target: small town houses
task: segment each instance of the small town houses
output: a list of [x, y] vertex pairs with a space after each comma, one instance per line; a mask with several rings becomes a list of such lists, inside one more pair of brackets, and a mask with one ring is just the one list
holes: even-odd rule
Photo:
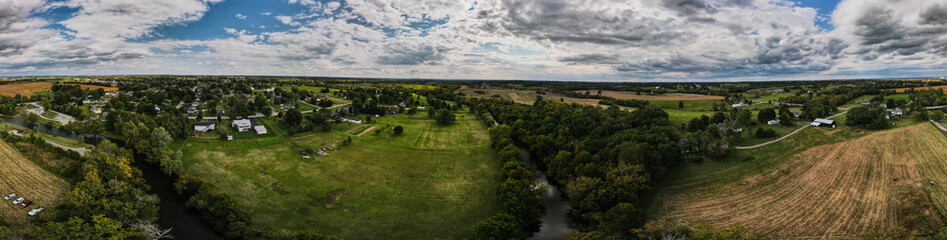
[[200, 132], [205, 132], [216, 129], [216, 124], [217, 124], [216, 120], [213, 119], [202, 121], [195, 123], [194, 130]]

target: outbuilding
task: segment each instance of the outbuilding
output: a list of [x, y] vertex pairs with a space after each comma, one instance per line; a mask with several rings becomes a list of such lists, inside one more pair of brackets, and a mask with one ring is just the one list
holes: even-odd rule
[[780, 120], [776, 119], [772, 119], [767, 122], [767, 124], [773, 126], [771, 125], [776, 125], [780, 123]]
[[836, 124], [834, 120], [824, 119], [820, 118], [816, 118], [810, 125], [814, 127], [818, 127], [835, 128], [836, 126]]

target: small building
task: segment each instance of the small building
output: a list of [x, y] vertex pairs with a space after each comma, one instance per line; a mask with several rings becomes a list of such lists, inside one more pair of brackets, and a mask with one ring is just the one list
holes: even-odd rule
[[426, 110], [425, 107], [419, 107], [421, 106], [415, 108], [417, 109], [415, 110], [420, 111], [425, 111]]
[[255, 132], [260, 135], [267, 134], [267, 129], [262, 125], [256, 125], [258, 126], [254, 126], [253, 128]]
[[90, 107], [91, 112], [94, 114], [101, 114], [103, 109], [98, 106], [94, 105]]
[[824, 119], [820, 118], [816, 118], [810, 125], [810, 126], [817, 127], [836, 128], [836, 124], [834, 120]]
[[232, 141], [233, 140], [233, 136], [232, 135], [228, 135], [227, 138], [228, 141]]
[[317, 93], [315, 96], [315, 98], [319, 99], [323, 98], [327, 98], [328, 96], [327, 94], [321, 93]]
[[242, 119], [240, 120], [234, 120], [232, 124], [232, 126], [238, 130], [240, 132], [242, 132], [249, 131], [252, 127], [251, 121], [246, 119]]
[[356, 124], [361, 124], [362, 122], [362, 120], [356, 119], [346, 119], [345, 121]]
[[394, 114], [400, 112], [400, 107], [398, 106], [393, 106], [389, 107], [389, 108], [387, 112], [390, 114]]
[[792, 112], [792, 114], [794, 119], [799, 119], [801, 117], [801, 113], [797, 112]]
[[888, 115], [893, 117], [896, 116], [898, 117], [903, 116], [903, 110], [898, 108], [896, 109], [890, 110], [888, 111]]
[[283, 104], [282, 108], [286, 110], [294, 109], [296, 108], [295, 105], [289, 104]]
[[188, 114], [193, 115], [193, 114], [197, 114], [198, 112], [197, 108], [194, 107], [190, 107], [187, 111]]
[[219, 109], [216, 109], [216, 113], [222, 116], [223, 115], [226, 113], [225, 109], [221, 108], [217, 108]]
[[216, 120], [211, 119], [211, 120], [200, 121], [196, 123], [195, 122], [194, 130], [197, 131], [201, 132], [205, 132], [216, 129]]
[[738, 103], [737, 104], [733, 104], [730, 106], [734, 108], [741, 107], [745, 107], [750, 105], [743, 103]]
[[770, 126], [779, 124], [780, 122], [780, 120], [776, 119], [772, 119], [774, 120], [769, 120], [767, 123], [767, 125], [771, 125]]

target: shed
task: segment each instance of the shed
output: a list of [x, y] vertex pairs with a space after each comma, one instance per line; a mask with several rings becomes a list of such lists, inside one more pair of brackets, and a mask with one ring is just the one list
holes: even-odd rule
[[816, 118], [810, 125], [814, 127], [818, 127], [835, 128], [836, 126], [836, 124], [834, 120], [824, 119], [820, 118]]

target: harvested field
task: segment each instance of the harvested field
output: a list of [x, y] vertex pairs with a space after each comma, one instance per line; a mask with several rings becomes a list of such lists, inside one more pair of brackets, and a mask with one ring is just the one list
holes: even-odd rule
[[[463, 86], [455, 92], [458, 93], [462, 93], [470, 97], [479, 98], [499, 98], [513, 101], [517, 103], [532, 105], [539, 95], [545, 100], [556, 101], [563, 100], [561, 101], [568, 103], [574, 103], [606, 108], [609, 106], [599, 104], [600, 100], [598, 99], [584, 98], [574, 98], [566, 96], [562, 94], [551, 92], [543, 92], [543, 94], [537, 93], [537, 90], [523, 90], [500, 88], [470, 88], [466, 86]], [[619, 107], [623, 110], [630, 111], [634, 111], [636, 108], [624, 107]]]
[[43, 206], [50, 207], [55, 205], [68, 188], [68, 183], [43, 169], [27, 159], [22, 154], [7, 143], [0, 141], [0, 195], [5, 196], [15, 192], [18, 197], [23, 197], [34, 202], [34, 205], [25, 209], [19, 207], [12, 204], [12, 201], [5, 201], [0, 204], [0, 217], [4, 222], [13, 223], [24, 223], [28, 218], [27, 214], [28, 210], [38, 206]]
[[[917, 91], [934, 89], [943, 90], [947, 91], [947, 85], [942, 86], [924, 87], [922, 87], [912, 88], [915, 89]], [[908, 90], [913, 89], [911, 88], [897, 88], [899, 89], [894, 89], [896, 92], [901, 93], [905, 92]]]
[[[673, 93], [658, 95], [650, 95], [644, 94], [640, 95], [635, 92], [629, 91], [620, 91], [602, 90], [602, 95], [618, 99], [633, 100], [660, 101], [679, 101], [702, 100], [717, 100], [724, 99], [724, 97], [720, 96], [696, 94]], [[596, 96], [598, 90], [581, 90], [574, 92], [581, 93], [586, 93], [587, 91]]]
[[[50, 91], [54, 83], [52, 82], [29, 82], [31, 83], [9, 84], [0, 85], [0, 95], [11, 97], [13, 97], [18, 94], [22, 96], [28, 97], [33, 95], [37, 92], [41, 92]], [[112, 87], [106, 87], [93, 85], [89, 85], [79, 84], [84, 89], [97, 89], [101, 88], [107, 91], [115, 91], [119, 89]]]
[[[883, 231], [900, 225], [922, 233], [942, 227], [944, 223], [934, 205], [941, 209], [947, 206], [947, 192], [939, 187], [928, 189], [927, 179], [947, 179], [947, 139], [928, 123], [886, 131], [873, 133], [853, 140], [814, 147], [783, 159], [765, 159], [777, 163], [740, 175], [726, 174], [710, 171], [708, 175], [718, 174], [699, 181], [685, 182], [663, 188], [657, 194], [653, 211], [655, 217], [685, 224], [711, 224], [719, 226], [740, 225], [755, 233], [766, 234], [776, 238], [850, 238], [865, 233]], [[923, 197], [928, 190], [934, 201]], [[895, 175], [900, 180], [893, 182]]]

